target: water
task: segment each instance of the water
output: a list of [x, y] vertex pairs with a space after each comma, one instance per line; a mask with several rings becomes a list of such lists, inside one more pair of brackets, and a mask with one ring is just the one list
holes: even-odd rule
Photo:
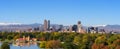
[[[10, 44], [10, 49], [46, 49], [44, 48], [40, 48], [39, 45], [35, 44], [31, 44], [25, 43], [23, 44], [22, 42], [22, 46], [17, 46], [20, 44], [16, 45], [18, 44]], [[0, 47], [1, 45], [3, 43], [0, 43]], [[60, 49], [64, 49], [62, 48], [57, 48]]]
[[[10, 49], [43, 49], [45, 48], [40, 48], [37, 44], [33, 44], [28, 46], [16, 46], [12, 44], [10, 44]], [[0, 45], [1, 47], [1, 42]]]
[[10, 49], [43, 49], [41, 48], [40, 48], [36, 45], [24, 46], [16, 46], [10, 45]]

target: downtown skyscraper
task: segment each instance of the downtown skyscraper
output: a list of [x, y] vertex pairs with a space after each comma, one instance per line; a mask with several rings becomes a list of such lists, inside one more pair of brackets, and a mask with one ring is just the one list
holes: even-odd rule
[[77, 28], [78, 33], [80, 33], [82, 29], [81, 21], [78, 21]]
[[50, 20], [46, 21], [48, 20], [44, 20], [44, 30], [45, 32], [50, 30]]

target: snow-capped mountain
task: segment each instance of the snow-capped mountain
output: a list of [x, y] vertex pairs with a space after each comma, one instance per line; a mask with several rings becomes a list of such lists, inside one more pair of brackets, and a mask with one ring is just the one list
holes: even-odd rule
[[[28, 30], [28, 29], [42, 26], [43, 28], [43, 24], [33, 23], [35, 24], [28, 24], [14, 23], [0, 23], [0, 31], [8, 30], [6, 31], [13, 30], [18, 30], [16, 29], [24, 30]], [[94, 25], [93, 27], [98, 27], [100, 29], [105, 29], [107, 32], [114, 31], [120, 32], [120, 25]], [[53, 25], [57, 27], [58, 26], [60, 25], [57, 24], [51, 24], [52, 27]], [[90, 27], [92, 26], [83, 26], [86, 30], [88, 28], [86, 27]]]
[[91, 26], [86, 26], [88, 27], [85, 26], [84, 28], [91, 27], [98, 27], [98, 29], [103, 29], [107, 32], [113, 31], [116, 32], [120, 32], [120, 25], [95, 25]]
[[20, 23], [0, 23], [0, 25], [23, 25]]
[[94, 25], [94, 27], [101, 27], [99, 26], [104, 27], [108, 25], [106, 25]]

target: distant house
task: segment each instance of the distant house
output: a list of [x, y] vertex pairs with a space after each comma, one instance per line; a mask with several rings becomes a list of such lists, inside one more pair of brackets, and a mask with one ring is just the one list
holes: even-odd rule
[[37, 41], [37, 39], [35, 38], [31, 38], [31, 40], [29, 36], [27, 37], [23, 36], [23, 38], [20, 38], [16, 39], [16, 42], [24, 42], [29, 41], [27, 42], [32, 41]]

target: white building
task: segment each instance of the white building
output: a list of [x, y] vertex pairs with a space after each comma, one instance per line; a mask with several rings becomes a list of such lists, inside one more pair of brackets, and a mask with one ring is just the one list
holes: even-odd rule
[[82, 28], [81, 21], [78, 21], [77, 30], [79, 33], [81, 32]]

